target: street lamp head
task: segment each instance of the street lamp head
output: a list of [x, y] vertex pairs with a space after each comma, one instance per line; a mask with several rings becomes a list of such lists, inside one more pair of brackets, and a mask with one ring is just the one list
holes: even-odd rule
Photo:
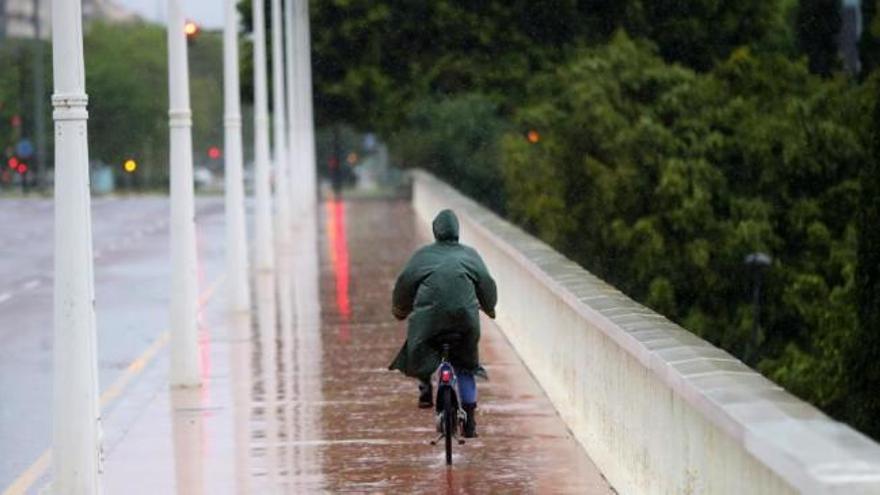
[[197, 37], [201, 30], [199, 25], [193, 21], [186, 21], [184, 27], [184, 31], [188, 39], [193, 39]]
[[770, 266], [772, 262], [772, 258], [768, 254], [760, 252], [755, 252], [747, 255], [744, 260], [744, 263], [749, 266], [761, 268]]

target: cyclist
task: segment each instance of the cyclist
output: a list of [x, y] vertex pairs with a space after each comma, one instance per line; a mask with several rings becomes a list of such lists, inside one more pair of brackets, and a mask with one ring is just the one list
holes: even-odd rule
[[495, 283], [478, 253], [472, 248], [459, 243], [459, 222], [452, 210], [445, 209], [436, 216], [432, 224], [435, 242], [418, 249], [408, 262], [397, 280], [393, 291], [392, 314], [401, 321], [410, 315], [406, 341], [388, 369], [396, 369], [420, 381], [419, 408], [427, 408], [433, 405], [433, 394], [430, 377], [439, 365], [441, 358], [438, 343], [450, 339], [449, 361], [456, 370], [461, 404], [467, 415], [465, 437], [477, 436], [474, 415], [477, 403], [474, 374], [486, 375], [479, 362], [478, 347], [480, 336], [479, 309], [493, 319], [497, 297]]

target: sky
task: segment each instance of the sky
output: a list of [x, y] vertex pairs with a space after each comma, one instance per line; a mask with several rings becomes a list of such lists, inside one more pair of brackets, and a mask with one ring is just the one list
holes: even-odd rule
[[[182, 0], [186, 17], [200, 24], [207, 29], [218, 29], [223, 27], [223, 14], [224, 4], [223, 0]], [[165, 22], [168, 0], [114, 0], [114, 2], [137, 13], [146, 19], [158, 22]]]

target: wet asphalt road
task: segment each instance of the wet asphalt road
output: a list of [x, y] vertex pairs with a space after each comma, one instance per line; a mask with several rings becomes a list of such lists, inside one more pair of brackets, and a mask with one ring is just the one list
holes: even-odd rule
[[[1, 199], [0, 203], [3, 219], [0, 225], [0, 488], [4, 488], [33, 462], [50, 445], [53, 335], [52, 291], [54, 207], [51, 199]], [[103, 390], [168, 326], [167, 308], [169, 279], [168, 198], [151, 196], [124, 198], [94, 198], [92, 206], [100, 385]], [[222, 227], [222, 197], [197, 199], [197, 207], [201, 287], [205, 287], [222, 272]]]

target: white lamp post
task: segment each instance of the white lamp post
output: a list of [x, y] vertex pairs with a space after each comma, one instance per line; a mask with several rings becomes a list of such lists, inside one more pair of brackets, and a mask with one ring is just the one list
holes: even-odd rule
[[294, 148], [293, 153], [294, 159], [292, 183], [291, 187], [295, 195], [294, 199], [298, 215], [305, 211], [311, 211], [314, 206], [316, 199], [314, 132], [312, 117], [311, 61], [310, 57], [308, 9], [307, 1], [302, 0], [287, 0], [292, 6], [290, 15], [292, 18], [288, 44], [293, 57], [292, 66], [292, 83], [289, 90], [293, 101], [289, 107], [291, 126], [291, 144]]
[[273, 84], [274, 150], [276, 197], [275, 195], [276, 215], [276, 228], [277, 242], [282, 249], [289, 249], [291, 230], [287, 145], [285, 83], [284, 52], [282, 43], [284, 27], [281, 0], [271, 0], [273, 62], [272, 66]]
[[54, 315], [53, 466], [53, 492], [57, 494], [100, 494], [101, 452], [95, 317], [94, 308], [94, 284], [89, 183], [89, 162], [87, 142], [87, 118], [80, 0], [53, 0], [53, 41], [54, 93], [52, 98], [55, 126], [55, 248]]
[[263, 0], [253, 0], [252, 5], [254, 56], [254, 72], [255, 138], [255, 180], [256, 214], [255, 230], [256, 238], [256, 268], [260, 271], [271, 271], [274, 267], [274, 261], [272, 219], [272, 196], [269, 159], [268, 108], [265, 30], [265, 17]]
[[303, 130], [304, 152], [306, 161], [304, 165], [305, 203], [309, 211], [313, 209], [317, 200], [316, 187], [316, 175], [315, 171], [316, 163], [313, 100], [310, 35], [309, 7], [308, 0], [296, 0], [300, 7], [297, 11], [297, 30], [300, 41], [298, 53], [299, 57], [301, 92], [301, 112], [304, 126]]
[[168, 0], [168, 25], [167, 29], [169, 74], [170, 176], [171, 221], [170, 228], [172, 277], [170, 298], [171, 358], [170, 378], [172, 387], [191, 387], [200, 385], [197, 322], [197, 299], [198, 295], [194, 212], [191, 119], [185, 23], [180, 0]]
[[288, 153], [288, 170], [290, 203], [293, 216], [298, 219], [301, 213], [302, 197], [302, 147], [299, 129], [300, 125], [297, 114], [296, 67], [295, 45], [294, 41], [295, 33], [294, 10], [296, 6], [292, 0], [285, 0], [285, 44], [287, 107]]
[[226, 230], [227, 239], [226, 262], [228, 277], [228, 291], [231, 311], [242, 313], [250, 313], [250, 293], [248, 280], [248, 262], [244, 205], [242, 127], [239, 90], [239, 57], [237, 30], [238, 18], [235, 0], [225, 0], [225, 22], [223, 36], [224, 58], [224, 85], [225, 113], [224, 117]]

